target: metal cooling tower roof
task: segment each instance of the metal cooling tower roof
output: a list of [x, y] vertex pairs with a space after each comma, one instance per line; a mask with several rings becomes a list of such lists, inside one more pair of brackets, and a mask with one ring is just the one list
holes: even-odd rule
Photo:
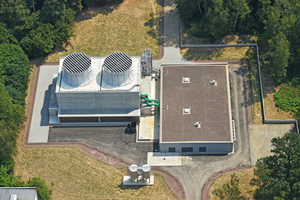
[[103, 75], [104, 81], [110, 85], [116, 86], [120, 86], [128, 84], [134, 79], [134, 76], [132, 66], [132, 58], [128, 55], [126, 53], [120, 52], [116, 52], [107, 56], [104, 61], [103, 68]]
[[130, 56], [125, 53], [121, 52], [116, 52], [107, 56], [104, 62], [104, 67], [105, 65], [106, 69], [113, 73], [119, 73], [127, 71], [131, 66], [132, 64], [132, 60]]
[[63, 68], [70, 73], [80, 73], [85, 71], [89, 68], [91, 64], [91, 60], [90, 57], [83, 53], [73, 53], [69, 55], [68, 55], [63, 62]]
[[91, 66], [91, 58], [87, 55], [83, 53], [72, 53], [65, 58], [62, 64], [63, 72], [63, 79], [66, 84], [73, 86], [81, 86], [85, 85], [89, 83], [93, 80], [95, 75]]

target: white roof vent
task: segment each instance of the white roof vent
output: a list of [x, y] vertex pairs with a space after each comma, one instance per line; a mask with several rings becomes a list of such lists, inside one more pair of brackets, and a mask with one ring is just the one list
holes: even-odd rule
[[17, 200], [17, 194], [11, 194], [10, 199], [11, 200]]
[[190, 112], [190, 108], [183, 108], [183, 115], [188, 114], [190, 114], [191, 110]]
[[216, 80], [212, 80], [211, 82], [210, 80], [211, 85], [217, 86], [217, 81]]
[[197, 128], [201, 128], [201, 122], [198, 122], [198, 121], [194, 123], [194, 127]]
[[134, 78], [134, 76], [132, 66], [132, 60], [130, 56], [125, 53], [121, 52], [116, 52], [107, 56], [104, 61], [103, 68], [103, 73], [104, 81], [108, 84], [115, 86], [119, 86], [129, 84]]
[[182, 79], [182, 83], [190, 83], [190, 78], [188, 77], [183, 77]]
[[89, 56], [83, 53], [72, 53], [65, 58], [62, 64], [63, 72], [63, 80], [68, 84], [74, 86], [82, 86], [87, 84], [91, 82], [94, 78], [95, 73], [94, 75], [91, 65], [91, 60]]

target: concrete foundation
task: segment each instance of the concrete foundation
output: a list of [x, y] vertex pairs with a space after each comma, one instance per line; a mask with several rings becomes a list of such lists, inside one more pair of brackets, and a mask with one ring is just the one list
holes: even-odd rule
[[154, 185], [154, 176], [150, 176], [152, 177], [150, 179], [140, 180], [138, 181], [132, 180], [130, 176], [123, 176], [123, 185], [130, 185], [134, 186], [135, 184], [135, 186], [142, 185]]

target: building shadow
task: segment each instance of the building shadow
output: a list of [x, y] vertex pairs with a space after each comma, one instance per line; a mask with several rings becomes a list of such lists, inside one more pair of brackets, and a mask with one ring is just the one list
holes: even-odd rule
[[[44, 97], [43, 106], [40, 113], [41, 115], [40, 127], [41, 126], [48, 126], [49, 116], [49, 109], [48, 111], [50, 98], [51, 88], [52, 84], [50, 85], [49, 85], [47, 90], [45, 92]], [[41, 97], [36, 96], [36, 99]]]
[[129, 185], [123, 185], [123, 183], [119, 185], [119, 188], [123, 190], [129, 190], [127, 189], [132, 190], [138, 190], [146, 186], [146, 185], [131, 186]]

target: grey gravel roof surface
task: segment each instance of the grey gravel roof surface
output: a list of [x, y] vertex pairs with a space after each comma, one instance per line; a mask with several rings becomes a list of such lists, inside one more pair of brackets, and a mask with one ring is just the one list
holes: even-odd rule
[[[230, 128], [228, 94], [226, 65], [207, 66], [195, 65], [182, 65], [178, 66], [162, 66], [162, 115], [162, 142], [199, 141], [231, 141]], [[201, 128], [195, 128], [193, 124], [197, 121], [201, 123]], [[183, 114], [183, 109], [190, 108], [190, 114]], [[182, 79], [185, 77], [190, 79], [190, 83], [183, 83]], [[211, 84], [212, 79], [217, 81], [217, 87]]]

